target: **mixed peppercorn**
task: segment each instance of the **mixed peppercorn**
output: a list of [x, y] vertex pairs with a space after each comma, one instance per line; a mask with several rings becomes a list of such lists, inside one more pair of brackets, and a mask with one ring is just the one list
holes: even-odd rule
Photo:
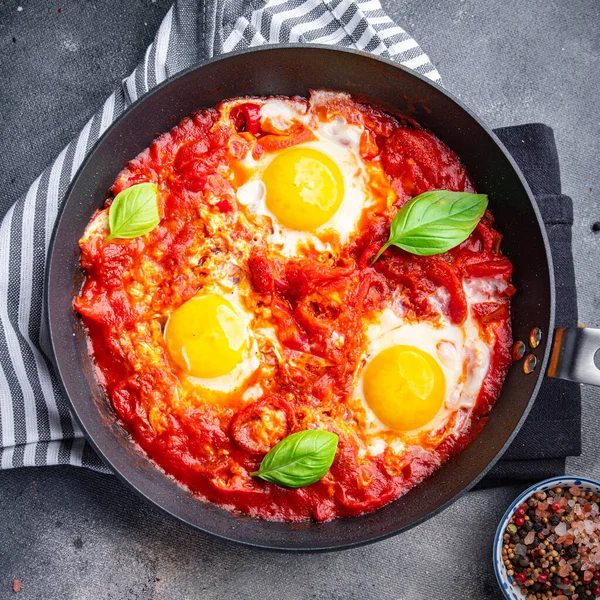
[[592, 600], [600, 594], [600, 495], [584, 491], [577, 487], [564, 488], [558, 487], [546, 492], [538, 492], [518, 507], [511, 518], [503, 536], [502, 558], [514, 586], [518, 586], [527, 600], [551, 599], [556, 600]]

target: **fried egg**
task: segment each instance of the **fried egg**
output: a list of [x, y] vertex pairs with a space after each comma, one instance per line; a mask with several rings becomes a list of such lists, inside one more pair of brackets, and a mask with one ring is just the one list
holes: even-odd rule
[[260, 363], [258, 345], [255, 337], [252, 333], [252, 315], [248, 313], [239, 300], [237, 289], [229, 293], [212, 291], [203, 291], [183, 304], [170, 315], [164, 330], [164, 338], [169, 355], [183, 372], [190, 383], [212, 390], [230, 392], [239, 388], [258, 367]]
[[[265, 153], [258, 161], [247, 155], [241, 162], [250, 178], [237, 189], [237, 200], [253, 214], [269, 216], [272, 222], [272, 232], [266, 241], [286, 256], [295, 256], [307, 244], [321, 252], [327, 251], [335, 253], [336, 248], [347, 243], [356, 231], [359, 219], [365, 209], [373, 209], [381, 199], [381, 190], [374, 191], [370, 184], [370, 176], [358, 150], [363, 127], [347, 123], [343, 117], [337, 116], [326, 122], [317, 121], [314, 115], [303, 114], [299, 106], [277, 100], [264, 102], [261, 108], [261, 118], [269, 121], [270, 127], [284, 130], [299, 122], [309, 127], [315, 139], [286, 149]], [[383, 202], [392, 204], [396, 196], [389, 185]]]
[[[387, 307], [377, 320], [366, 327], [367, 348], [357, 378], [356, 393], [360, 402], [364, 419], [363, 425], [371, 455], [380, 453], [390, 441], [395, 450], [401, 448], [404, 440], [417, 437], [423, 433], [439, 431], [449, 425], [452, 414], [461, 409], [468, 411], [473, 408], [489, 366], [490, 350], [479, 336], [479, 329], [469, 317], [462, 325], [451, 324], [441, 313], [437, 321], [408, 322]], [[389, 432], [384, 441], [381, 432]]]

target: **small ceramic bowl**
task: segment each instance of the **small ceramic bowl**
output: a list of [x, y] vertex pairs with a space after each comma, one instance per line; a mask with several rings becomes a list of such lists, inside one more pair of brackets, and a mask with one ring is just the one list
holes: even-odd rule
[[513, 586], [513, 578], [507, 575], [507, 570], [502, 559], [502, 555], [503, 535], [511, 517], [518, 506], [537, 492], [544, 491], [558, 487], [568, 487], [575, 486], [580, 488], [585, 491], [600, 492], [600, 482], [581, 477], [560, 476], [548, 479], [540, 482], [527, 489], [514, 500], [505, 513], [498, 526], [495, 537], [493, 551], [494, 568], [497, 580], [506, 599], [511, 600], [524, 600], [525, 596], [521, 592], [518, 586]]

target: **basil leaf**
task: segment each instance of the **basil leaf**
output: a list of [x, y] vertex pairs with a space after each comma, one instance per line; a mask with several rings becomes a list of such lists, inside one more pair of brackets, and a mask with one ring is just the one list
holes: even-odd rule
[[443, 190], [435, 190], [418, 195], [405, 204], [397, 213], [391, 225], [389, 239], [372, 261], [373, 264], [389, 246], [394, 245], [412, 254], [427, 256], [443, 253], [457, 246], [468, 238], [484, 214], [488, 204], [487, 195]]
[[114, 199], [109, 210], [109, 217], [110, 235], [104, 240], [108, 242], [115, 238], [133, 238], [141, 236], [154, 229], [160, 220], [158, 212], [158, 187], [152, 183], [141, 183], [132, 186], [120, 192]]
[[316, 482], [328, 471], [335, 457], [339, 437], [333, 433], [322, 430], [305, 430], [291, 434], [274, 446], [264, 458], [258, 471], [250, 474], [252, 476], [257, 476], [269, 482], [288, 487], [295, 488], [306, 486]]

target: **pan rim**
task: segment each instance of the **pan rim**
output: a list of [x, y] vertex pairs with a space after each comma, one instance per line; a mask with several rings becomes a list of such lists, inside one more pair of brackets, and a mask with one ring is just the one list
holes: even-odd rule
[[[408, 530], [441, 512], [475, 486], [493, 467], [511, 444], [531, 410], [543, 381], [552, 346], [555, 318], [555, 289], [554, 270], [547, 233], [536, 201], [524, 177], [514, 159], [491, 129], [460, 100], [436, 83], [423, 75], [389, 59], [359, 50], [319, 44], [280, 44], [261, 46], [220, 55], [186, 68], [154, 87], [130, 105], [106, 130], [87, 153], [67, 189], [56, 218], [49, 244], [45, 270], [43, 308], [47, 316], [52, 360], [60, 387], [69, 403], [71, 411], [91, 446], [105, 464], [131, 489], [171, 517], [201, 532], [245, 546], [267, 550], [295, 552], [321, 552], [348, 549], [380, 541]], [[305, 546], [301, 547], [264, 544], [238, 539], [232, 536], [208, 530], [173, 512], [127, 479], [106, 455], [93, 438], [65, 386], [61, 362], [57, 358], [55, 334], [50, 309], [50, 297], [51, 277], [56, 239], [65, 211], [76, 185], [97, 151], [111, 132], [138, 106], [172, 83], [206, 66], [236, 57], [263, 52], [289, 50], [316, 50], [355, 55], [399, 69], [409, 76], [416, 78], [445, 96], [464, 112], [488, 135], [503, 154], [520, 181], [533, 209], [544, 246], [548, 270], [549, 296], [549, 317], [546, 348], [538, 369], [536, 383], [524, 411], [509, 437], [484, 469], [456, 494], [422, 517], [405, 526], [353, 542], [311, 547]]]

